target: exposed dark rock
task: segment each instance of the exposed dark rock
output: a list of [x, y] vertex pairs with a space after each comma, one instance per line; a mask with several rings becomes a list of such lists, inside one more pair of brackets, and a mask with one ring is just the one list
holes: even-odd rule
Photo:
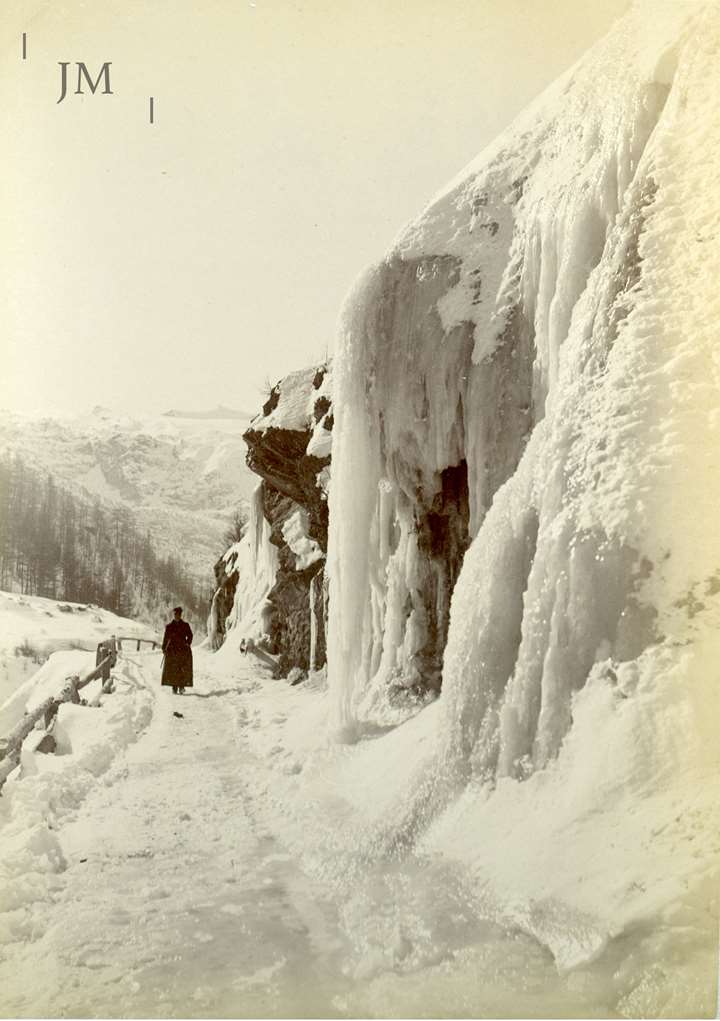
[[225, 622], [232, 609], [239, 576], [237, 570], [232, 567], [234, 560], [228, 563], [222, 556], [214, 565], [216, 587], [211, 606], [211, 620], [208, 632], [211, 647], [216, 650], [222, 645], [226, 635]]
[[57, 743], [55, 737], [50, 733], [46, 733], [35, 747], [35, 751], [46, 754], [54, 753], [56, 751]]
[[316, 400], [314, 407], [314, 414], [315, 422], [318, 423], [329, 410], [331, 405], [330, 400], [325, 396], [321, 396]]
[[423, 583], [416, 593], [416, 600], [422, 604], [428, 640], [418, 654], [422, 690], [440, 691], [443, 654], [448, 634], [451, 596], [461, 568], [464, 555], [469, 544], [469, 507], [467, 463], [463, 460], [459, 465], [446, 468], [440, 475], [440, 489], [428, 507], [419, 504], [415, 512], [418, 537], [418, 550], [426, 556]]
[[267, 400], [263, 406], [263, 415], [266, 416], [272, 413], [278, 406], [280, 397], [280, 384], [276, 384], [271, 390]]
[[[267, 519], [272, 525], [271, 542], [278, 547], [279, 565], [275, 584], [268, 597], [272, 610], [270, 617], [271, 651], [278, 656], [279, 673], [284, 676], [295, 666], [306, 672], [310, 667], [311, 641], [311, 618], [310, 595], [312, 579], [322, 571], [324, 559], [317, 561], [304, 570], [297, 570], [295, 555], [282, 538], [282, 525], [297, 508], [297, 504], [285, 497], [279, 496], [267, 482], [263, 483], [264, 507], [268, 507]], [[320, 630], [322, 637], [322, 650], [317, 649], [314, 658], [317, 669], [325, 663], [324, 624]]]
[[275, 530], [280, 516], [284, 519], [291, 513], [286, 506], [278, 511], [276, 505], [279, 498], [285, 497], [304, 508], [308, 512], [310, 528], [309, 534], [326, 553], [327, 545], [328, 513], [327, 502], [317, 483], [317, 475], [330, 461], [329, 457], [319, 458], [305, 453], [312, 434], [310, 429], [299, 431], [271, 427], [264, 430], [250, 429], [243, 435], [248, 447], [247, 463], [251, 470], [263, 478], [266, 484], [263, 488], [263, 504], [265, 516]]
[[[311, 644], [311, 583], [318, 574], [321, 582], [313, 586], [317, 634], [314, 652], [314, 668], [319, 669], [325, 662], [325, 625], [321, 595], [318, 600], [317, 592], [322, 590], [324, 556], [305, 569], [298, 570], [296, 556], [286, 543], [282, 528], [299, 506], [308, 514], [308, 536], [317, 542], [324, 555], [327, 548], [327, 507], [315, 482], [316, 474], [330, 459], [301, 458], [296, 461], [296, 476], [286, 488], [295, 493], [301, 499], [293, 499], [284, 491], [277, 489], [269, 479], [265, 477], [262, 488], [263, 514], [271, 526], [271, 542], [278, 547], [278, 570], [275, 584], [268, 597], [273, 610], [270, 618], [273, 652], [279, 656], [279, 671], [283, 676], [296, 667], [307, 673], [310, 668]], [[273, 439], [273, 452], [277, 452], [277, 434]], [[254, 457], [254, 464], [262, 463], [263, 457]], [[318, 604], [322, 614], [317, 617]], [[284, 484], [288, 476], [284, 473]]]
[[320, 569], [311, 577], [309, 596], [310, 602], [314, 609], [314, 617], [316, 630], [314, 647], [311, 655], [310, 670], [320, 670], [325, 663], [327, 643], [326, 634], [326, 627], [328, 616], [328, 588], [323, 559], [320, 563]]

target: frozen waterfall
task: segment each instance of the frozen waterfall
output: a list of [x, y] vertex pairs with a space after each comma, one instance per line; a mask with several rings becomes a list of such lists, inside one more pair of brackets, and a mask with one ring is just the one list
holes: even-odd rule
[[718, 220], [717, 189], [708, 193], [706, 182], [718, 179], [684, 155], [689, 140], [702, 136], [704, 151], [720, 152], [711, 82], [716, 78], [717, 11], [711, 5], [670, 4], [638, 6], [620, 27], [547, 92], [407, 228], [386, 258], [361, 277], [342, 314], [335, 374], [335, 422], [330, 510], [330, 620], [329, 671], [336, 728], [352, 737], [364, 720], [443, 689], [440, 740], [448, 757], [481, 775], [525, 776], [555, 756], [572, 723], [574, 696], [592, 676], [615, 677], [618, 664], [634, 661], [646, 651], [677, 647], [700, 622], [688, 608], [698, 600], [707, 619], [718, 607], [704, 600], [720, 562], [718, 529], [705, 529], [717, 500], [717, 362], [713, 353], [714, 263], [719, 253], [696, 240]]

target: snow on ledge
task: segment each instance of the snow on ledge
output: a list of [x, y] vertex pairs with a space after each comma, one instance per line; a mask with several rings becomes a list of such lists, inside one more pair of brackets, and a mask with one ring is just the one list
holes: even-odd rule
[[313, 396], [313, 404], [318, 392], [312, 386], [318, 369], [314, 366], [291, 373], [283, 378], [271, 394], [270, 402], [272, 403], [274, 393], [278, 394], [277, 404], [266, 414], [262, 414], [251, 421], [250, 428], [256, 431], [262, 431], [273, 428], [295, 431], [306, 431], [312, 424], [312, 409], [308, 412], [309, 395]]
[[299, 507], [285, 522], [282, 529], [283, 538], [296, 557], [296, 570], [303, 570], [323, 558], [323, 553], [318, 544], [308, 536], [308, 518], [307, 513]]

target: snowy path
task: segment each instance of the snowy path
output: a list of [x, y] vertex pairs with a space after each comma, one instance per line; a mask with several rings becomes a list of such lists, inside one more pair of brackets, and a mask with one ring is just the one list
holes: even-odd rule
[[[577, 1016], [608, 1015], [608, 1009], [592, 1005], [582, 989], [571, 990], [558, 978], [550, 954], [534, 940], [474, 916], [445, 873], [411, 858], [351, 881], [341, 895], [308, 876], [284, 847], [282, 809], [264, 810], [278, 773], [257, 753], [258, 683], [248, 662], [223, 677], [209, 654], [196, 653], [196, 687], [182, 699], [158, 687], [158, 656], [124, 656], [121, 665], [126, 699], [136, 685], [153, 705], [148, 729], [93, 784], [77, 812], [57, 832], [67, 867], [53, 877], [51, 899], [33, 903], [25, 939], [0, 948], [0, 1012], [5, 1016], [201, 1017], [206, 1016]], [[275, 722], [284, 720], [293, 689], [264, 684]], [[329, 799], [321, 805], [326, 824], [342, 827]]]
[[[193, 693], [181, 699], [155, 685], [157, 701], [149, 729], [88, 796], [74, 820], [63, 827], [60, 837], [68, 866], [54, 904], [36, 905], [38, 940], [15, 946], [0, 968], [3, 1014], [36, 1016], [239, 1015], [315, 1012], [335, 1013], [330, 1002], [338, 984], [332, 980], [336, 937], [330, 938], [329, 911], [319, 906], [306, 876], [299, 876], [291, 861], [253, 821], [243, 780], [242, 695], [238, 689], [225, 690], [200, 671]], [[304, 990], [310, 999], [303, 1009]]]

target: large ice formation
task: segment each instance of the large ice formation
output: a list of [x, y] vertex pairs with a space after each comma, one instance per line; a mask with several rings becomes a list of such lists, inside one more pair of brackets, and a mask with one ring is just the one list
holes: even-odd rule
[[714, 271], [717, 260], [719, 126], [713, 112], [718, 19], [715, 5], [662, 3], [638, 7], [582, 61], [552, 87], [407, 228], [384, 260], [364, 274], [343, 309], [335, 374], [335, 423], [330, 514], [330, 674], [339, 726], [353, 725], [388, 688], [443, 688], [449, 747], [491, 772], [517, 775], [554, 757], [572, 721], [572, 696], [606, 664], [606, 673], [652, 649], [683, 646], [715, 612], [720, 533], [709, 527], [719, 487], [714, 465], [718, 424]]
[[[354, 740], [439, 695], [438, 703], [419, 712], [434, 736], [432, 754], [418, 746], [415, 775], [364, 761], [363, 783], [383, 786], [376, 847], [416, 846], [462, 860], [474, 870], [479, 890], [542, 938], [565, 965], [593, 956], [622, 929], [660, 916], [716, 942], [718, 721], [717, 677], [720, 660], [720, 470], [720, 296], [720, 117], [720, 9], [714, 2], [639, 1], [602, 42], [545, 93], [406, 228], [385, 258], [362, 275], [342, 311], [334, 369], [333, 475], [330, 493], [328, 671], [334, 731]], [[389, 762], [400, 737], [382, 741]]]

